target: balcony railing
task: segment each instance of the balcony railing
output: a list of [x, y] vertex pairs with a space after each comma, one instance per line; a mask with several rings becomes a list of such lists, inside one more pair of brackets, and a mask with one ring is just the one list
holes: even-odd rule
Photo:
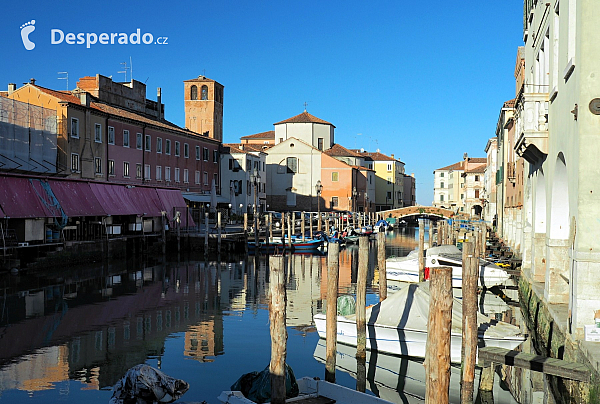
[[[516, 132], [518, 137], [514, 148], [517, 154], [525, 159], [533, 165], [543, 160], [548, 151], [548, 99], [547, 86], [540, 85], [538, 86], [526, 85], [522, 103], [518, 103], [515, 113], [516, 119]], [[538, 91], [547, 91], [545, 92], [536, 92]]]

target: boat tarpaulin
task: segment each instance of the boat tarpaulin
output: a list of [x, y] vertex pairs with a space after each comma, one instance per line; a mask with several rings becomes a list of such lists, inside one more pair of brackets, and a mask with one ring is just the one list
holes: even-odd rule
[[60, 213], [57, 209], [53, 207], [46, 192], [36, 179], [38, 183], [34, 188], [33, 182], [26, 178], [0, 176], [0, 206], [5, 216], [9, 218], [32, 218], [59, 217]]
[[50, 187], [63, 210], [68, 217], [101, 216], [107, 215], [100, 203], [92, 191], [88, 182], [82, 182], [59, 180], [49, 180]]

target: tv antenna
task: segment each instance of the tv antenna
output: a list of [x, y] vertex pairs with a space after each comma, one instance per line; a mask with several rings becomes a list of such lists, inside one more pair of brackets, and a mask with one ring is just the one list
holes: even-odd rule
[[69, 90], [68, 77], [68, 72], [57, 72], [57, 74], [64, 75], [66, 76], [62, 77], [58, 77], [57, 79], [62, 79], [66, 80], [66, 88], [67, 92]]
[[130, 65], [129, 67], [127, 63], [128, 62], [123, 62], [119, 63], [123, 66], [123, 70], [116, 72], [119, 73], [123, 73], [125, 76], [125, 80], [123, 81], [127, 82], [127, 71], [131, 69]]

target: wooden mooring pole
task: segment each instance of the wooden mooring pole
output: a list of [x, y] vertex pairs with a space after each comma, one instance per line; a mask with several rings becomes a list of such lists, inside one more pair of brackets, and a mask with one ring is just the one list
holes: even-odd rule
[[302, 239], [303, 243], [306, 239], [305, 232], [305, 213], [303, 210], [301, 213], [302, 217], [301, 218], [301, 227]]
[[461, 384], [461, 404], [469, 404], [473, 403], [474, 382], [477, 351], [478, 336], [477, 309], [477, 284], [478, 278], [477, 273], [479, 260], [474, 254], [474, 246], [472, 242], [463, 242], [462, 251], [463, 262], [462, 283], [462, 346], [461, 351], [462, 361]]
[[292, 252], [292, 231], [293, 213], [291, 212], [287, 214], [287, 219], [288, 233], [287, 240], [290, 253]]
[[452, 305], [453, 301], [452, 290], [452, 267], [430, 267], [430, 297], [425, 365], [426, 375], [426, 387], [425, 404], [449, 404], [450, 371], [450, 342], [452, 318]]
[[209, 236], [209, 213], [207, 212], [205, 212], [205, 231], [204, 250], [204, 254], [206, 255], [208, 254], [209, 246], [209, 240], [208, 242]]
[[245, 232], [248, 230], [248, 214], [246, 211], [243, 216], [244, 233]]
[[428, 232], [428, 243], [429, 247], [433, 247], [433, 223], [430, 219], [429, 221]]
[[220, 210], [217, 214], [217, 225], [218, 227], [217, 250], [219, 254], [221, 252], [222, 234], [222, 228], [221, 223], [222, 217], [222, 213]]
[[368, 236], [361, 235], [359, 238], [359, 254], [356, 297], [356, 314], [357, 336], [357, 357], [366, 357], [366, 281], [368, 269], [369, 241]]
[[284, 404], [286, 399], [285, 374], [286, 348], [287, 337], [286, 324], [286, 295], [284, 279], [285, 255], [279, 256], [270, 256], [270, 296], [269, 311], [271, 342], [271, 357], [270, 366], [271, 388], [271, 403], [276, 404]]
[[273, 217], [272, 213], [269, 213], [268, 216], [268, 235], [267, 244], [269, 244], [272, 242], [273, 234]]
[[425, 279], [425, 259], [424, 236], [424, 220], [419, 218], [419, 251], [418, 249], [419, 255], [419, 282], [423, 282]]
[[386, 237], [385, 232], [380, 231], [377, 236], [377, 255], [378, 263], [379, 285], [379, 300], [382, 301], [387, 298], [387, 283], [386, 260], [386, 253], [385, 249], [386, 241]]
[[356, 354], [357, 362], [357, 390], [363, 392], [366, 390], [366, 285], [368, 269], [369, 249], [369, 236], [359, 236], [359, 259], [356, 292], [356, 315], [357, 337], [357, 350]]
[[328, 250], [327, 263], [328, 267], [327, 278], [327, 301], [326, 324], [326, 361], [325, 380], [335, 384], [336, 355], [337, 351], [337, 305], [339, 274], [339, 244], [331, 241], [328, 245]]

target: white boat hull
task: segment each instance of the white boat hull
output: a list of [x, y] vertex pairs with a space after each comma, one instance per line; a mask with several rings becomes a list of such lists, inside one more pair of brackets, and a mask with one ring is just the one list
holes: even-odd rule
[[[418, 255], [411, 253], [408, 257], [388, 258], [386, 261], [386, 274], [388, 279], [396, 281], [407, 282], [419, 282], [419, 268]], [[425, 267], [452, 266], [452, 288], [462, 288], [462, 260], [457, 258], [455, 254], [451, 257], [440, 254], [427, 254], [425, 261]], [[489, 288], [496, 285], [504, 285], [509, 278], [508, 273], [495, 264], [480, 260], [478, 282], [479, 287]]]
[[[427, 331], [404, 329], [371, 323], [367, 323], [367, 329], [366, 348], [391, 354], [424, 358], [426, 351]], [[357, 333], [355, 321], [342, 316], [337, 316], [337, 341], [348, 345], [357, 346]], [[479, 338], [479, 347], [488, 346], [503, 348], [512, 350], [525, 341], [523, 337], [486, 338]], [[451, 363], [461, 363], [462, 334], [451, 333]], [[320, 338], [326, 338], [326, 314], [318, 314], [313, 317]]]

